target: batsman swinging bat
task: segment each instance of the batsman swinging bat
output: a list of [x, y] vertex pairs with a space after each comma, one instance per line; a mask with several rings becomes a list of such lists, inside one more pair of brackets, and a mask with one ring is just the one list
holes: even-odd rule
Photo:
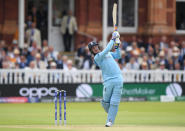
[[113, 9], [112, 15], [113, 19], [114, 32], [115, 31], [117, 31], [117, 6], [118, 0], [114, 0]]

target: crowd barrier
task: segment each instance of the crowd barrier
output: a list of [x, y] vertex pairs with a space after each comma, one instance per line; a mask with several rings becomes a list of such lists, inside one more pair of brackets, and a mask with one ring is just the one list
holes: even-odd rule
[[[35, 70], [14, 69], [10, 70], [11, 69], [4, 69], [0, 70], [0, 84], [50, 84], [54, 84], [63, 83], [61, 84], [68, 83], [101, 83], [102, 81], [102, 75], [100, 70], [78, 70], [74, 71], [56, 70], [39, 70], [35, 69]], [[164, 70], [166, 71], [158, 70], [128, 70], [126, 71], [122, 71], [122, 74], [124, 79], [124, 83], [141, 83], [145, 82], [149, 83], [166, 82], [185, 82], [185, 71], [174, 71]]]

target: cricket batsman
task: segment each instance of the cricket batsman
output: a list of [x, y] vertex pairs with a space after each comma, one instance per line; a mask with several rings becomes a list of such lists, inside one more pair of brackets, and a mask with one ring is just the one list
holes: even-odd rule
[[[94, 56], [94, 61], [97, 66], [102, 70], [103, 82], [104, 87], [103, 90], [103, 99], [101, 100], [101, 104], [105, 111], [106, 112], [108, 113], [106, 124], [105, 126], [107, 127], [111, 127], [114, 123], [116, 115], [118, 111], [118, 107], [120, 102], [122, 92], [123, 84], [123, 79], [120, 68], [115, 60], [115, 59], [119, 59], [121, 57], [120, 52], [119, 46], [120, 42], [119, 37], [120, 39], [120, 34], [116, 31], [115, 30], [112, 34], [112, 38], [105, 49], [102, 52], [100, 49], [98, 43], [94, 42], [90, 42], [88, 45], [88, 47], [90, 51]], [[114, 47], [116, 51], [115, 52], [111, 52], [111, 51], [113, 47]]]

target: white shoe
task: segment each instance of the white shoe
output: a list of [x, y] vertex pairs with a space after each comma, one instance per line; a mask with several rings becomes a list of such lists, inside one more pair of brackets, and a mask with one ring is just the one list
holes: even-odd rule
[[112, 126], [112, 122], [108, 122], [105, 126], [106, 127], [111, 127]]

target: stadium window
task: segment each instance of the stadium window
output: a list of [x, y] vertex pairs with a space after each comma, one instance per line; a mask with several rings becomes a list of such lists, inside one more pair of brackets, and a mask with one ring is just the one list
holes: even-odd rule
[[185, 6], [185, 0], [176, 0], [176, 31], [177, 33], [181, 33], [185, 34], [185, 10], [184, 12]]
[[[137, 31], [138, 20], [137, 15], [138, 17], [138, 0], [118, 0], [118, 28], [120, 32], [133, 32], [133, 33]], [[107, 24], [108, 22], [108, 27], [112, 27], [113, 25], [112, 16], [113, 0], [108, 0], [108, 20]]]

